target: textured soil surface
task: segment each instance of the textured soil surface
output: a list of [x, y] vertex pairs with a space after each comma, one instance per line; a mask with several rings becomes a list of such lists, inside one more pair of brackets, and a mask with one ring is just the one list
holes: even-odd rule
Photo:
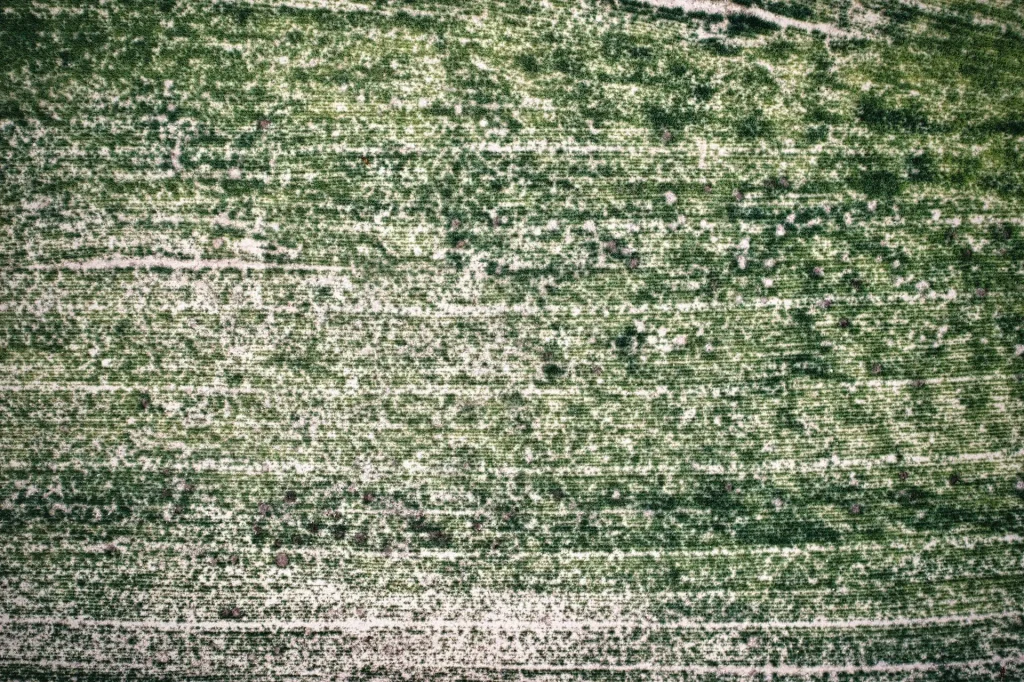
[[1024, 680], [1024, 8], [1011, 0], [650, 0], [369, 0], [7, 0], [0, 3], [0, 680], [604, 680], [945, 680]]

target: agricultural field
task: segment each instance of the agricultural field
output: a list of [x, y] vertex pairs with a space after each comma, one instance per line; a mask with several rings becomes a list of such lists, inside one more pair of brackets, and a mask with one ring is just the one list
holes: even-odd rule
[[365, 680], [546, 682], [1024, 680], [1024, 6], [1012, 0], [366, 0], [5, 0], [0, 3], [0, 680]]

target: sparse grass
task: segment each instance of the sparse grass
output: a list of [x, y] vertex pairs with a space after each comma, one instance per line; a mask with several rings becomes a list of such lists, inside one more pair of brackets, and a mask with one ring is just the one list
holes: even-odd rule
[[1020, 530], [1024, 523], [1024, 227], [1021, 17], [993, 3], [740, 2], [788, 17], [863, 32], [862, 40], [829, 39], [748, 16], [688, 13], [631, 2], [537, 2], [203, 3], [192, 0], [97, 3], [12, 1], [0, 12], [0, 536], [0, 678], [30, 680], [69, 672], [80, 679], [351, 678], [503, 679], [509, 677], [728, 679], [736, 670], [783, 679], [786, 665], [820, 678], [1018, 679], [1022, 674]]

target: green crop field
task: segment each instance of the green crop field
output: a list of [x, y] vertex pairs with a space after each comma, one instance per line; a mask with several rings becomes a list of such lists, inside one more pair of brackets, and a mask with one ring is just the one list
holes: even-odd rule
[[1014, 0], [366, 0], [0, 0], [0, 680], [706, 681], [1024, 681], [1024, 5]]

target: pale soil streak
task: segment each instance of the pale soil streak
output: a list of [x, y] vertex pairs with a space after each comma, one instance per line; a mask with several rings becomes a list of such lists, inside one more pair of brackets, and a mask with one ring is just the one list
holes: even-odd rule
[[492, 620], [402, 620], [395, 619], [301, 620], [264, 620], [248, 622], [222, 621], [139, 621], [111, 619], [0, 616], [0, 626], [57, 626], [73, 628], [110, 628], [136, 630], [174, 631], [277, 631], [308, 630], [317, 632], [346, 631], [359, 632], [386, 629], [477, 629], [527, 631], [534, 630], [584, 631], [591, 629], [704, 630], [721, 631], [789, 629], [820, 630], [872, 628], [880, 629], [911, 628], [951, 625], [969, 625], [987, 621], [1017, 618], [1021, 614], [1015, 610], [993, 613], [915, 618], [830, 620], [716, 622], [693, 620], [666, 622], [635, 620], [575, 620], [523, 621], [503, 617]]
[[[995, 657], [956, 662], [855, 665], [819, 665], [815, 666], [783, 665], [748, 666], [734, 665], [701, 665], [661, 666], [654, 664], [610, 665], [567, 665], [555, 666], [533, 665], [483, 665], [407, 664], [400, 667], [422, 671], [502, 671], [567, 673], [580, 672], [640, 672], [676, 674], [747, 676], [763, 675], [770, 679], [777, 675], [799, 677], [861, 673], [920, 673], [947, 670], [959, 670], [1009, 664], [1014, 665], [1024, 662], [1024, 657]], [[23, 659], [6, 659], [4, 664], [86, 671], [95, 671], [98, 665], [69, 661], [47, 661]], [[364, 672], [364, 667], [341, 666], [332, 672], [337, 675]], [[134, 664], [118, 663], [120, 667], [136, 670], [154, 670], [153, 664]], [[316, 676], [311, 672], [299, 672], [283, 677], [275, 675], [275, 679]], [[187, 671], [181, 671], [185, 679], [189, 679]]]
[[[595, 305], [586, 309], [580, 306], [521, 304], [474, 304], [440, 303], [432, 306], [422, 305], [401, 306], [375, 301], [368, 304], [341, 305], [332, 303], [319, 304], [317, 308], [326, 314], [351, 315], [382, 315], [428, 319], [459, 318], [490, 318], [511, 315], [524, 316], [571, 316], [576, 319], [604, 318], [605, 310]], [[779, 297], [757, 297], [726, 304], [716, 301], [692, 300], [666, 304], [649, 304], [642, 308], [632, 308], [619, 311], [620, 315], [628, 315], [709, 312], [725, 312], [737, 310], [786, 309], [820, 305], [824, 297], [783, 298]], [[830, 305], [855, 304], [862, 307], [886, 307], [896, 305], [934, 305], [936, 299], [952, 302], [956, 299], [948, 294], [932, 296], [903, 292], [890, 295], [834, 296], [828, 298]], [[23, 300], [0, 303], [0, 313], [7, 312], [36, 315], [58, 312], [62, 314], [93, 313], [105, 310], [119, 310], [119, 305], [47, 303]], [[154, 312], [215, 311], [230, 307], [214, 303], [181, 302], [150, 306], [146, 309]], [[280, 314], [298, 314], [300, 310], [294, 306], [243, 304], [239, 309]], [[208, 260], [203, 267], [191, 267], [192, 261], [177, 261], [187, 265], [174, 270], [212, 270], [239, 269], [229, 261]], [[275, 268], [297, 271], [335, 266], [293, 264], [285, 268], [278, 265], [263, 264], [251, 269], [264, 270]], [[28, 267], [35, 271], [48, 270], [84, 271], [92, 268], [34, 265]], [[1001, 292], [988, 292], [986, 296], [991, 302], [1010, 298]], [[320, 278], [317, 282], [334, 283], [330, 278]]]
[[726, 15], [743, 15], [753, 17], [780, 27], [820, 33], [828, 37], [850, 39], [867, 37], [863, 34], [856, 31], [845, 30], [830, 24], [808, 22], [780, 15], [758, 7], [748, 7], [721, 0], [640, 0], [648, 5], [691, 12]]
[[[427, 386], [400, 386], [379, 388], [360, 385], [356, 388], [301, 386], [301, 393], [337, 398], [379, 394], [436, 397], [441, 392], [454, 395], [499, 397], [517, 388], [524, 397], [587, 397], [589, 390], [549, 388], [540, 388], [534, 385], [482, 386], [465, 386], [441, 384]], [[33, 392], [79, 392], [92, 394], [146, 390], [151, 393], [179, 393], [187, 395], [265, 395], [280, 396], [289, 394], [284, 386], [265, 386], [235, 387], [212, 385], [154, 384], [91, 384], [72, 382], [65, 383], [33, 381], [22, 384], [0, 384], [0, 393]], [[913, 386], [934, 386], [968, 384], [1009, 383], [1015, 379], [1014, 375], [994, 374], [935, 377], [917, 380], [905, 379], [867, 379], [833, 383], [830, 387], [824, 383], [800, 385], [800, 390], [823, 391], [830, 388], [844, 390], [861, 387], [898, 389]], [[709, 392], [697, 389], [665, 393], [654, 389], [616, 390], [609, 386], [603, 386], [601, 390], [603, 396], [630, 397], [653, 399], [668, 395], [685, 395], [703, 396]], [[748, 384], [723, 384], [713, 384], [722, 393], [748, 388]], [[742, 395], [746, 393], [738, 392], [729, 395]]]
[[[279, 263], [238, 259], [185, 259], [151, 256], [136, 258], [120, 257], [100, 258], [83, 261], [63, 261], [2, 268], [0, 272], [37, 271], [47, 272], [56, 271], [84, 272], [123, 269], [144, 269], [160, 268], [178, 271], [204, 271], [239, 270], [305, 272], [352, 275], [353, 266], [297, 263]], [[732, 303], [694, 300], [621, 309], [621, 314], [642, 314], [656, 312], [722, 312], [750, 308], [780, 308], [788, 310], [797, 307], [820, 304], [826, 297], [833, 304], [853, 303], [877, 305], [933, 303], [937, 300], [953, 301], [960, 295], [956, 292], [938, 292], [931, 290], [924, 293], [899, 292], [891, 295], [845, 296], [789, 298], [763, 296], [749, 299], [739, 297]], [[400, 315], [414, 317], [437, 317], [441, 311], [446, 316], [477, 316], [486, 317], [510, 314], [575, 314], [575, 310], [568, 306], [547, 306], [543, 308], [528, 304], [467, 305], [445, 303], [443, 311], [430, 309], [422, 305], [405, 306], [383, 305], [378, 303], [364, 306], [344, 306], [338, 312]], [[1, 303], [0, 312], [14, 308], [10, 303]], [[1003, 297], [1001, 292], [987, 292], [987, 298]], [[599, 314], [595, 307], [590, 314]]]
[[[868, 665], [851, 664], [847, 665], [814, 665], [810, 666], [792, 665], [697, 665], [665, 666], [654, 664], [638, 664], [616, 665], [606, 664], [528, 665], [471, 665], [418, 663], [401, 666], [424, 671], [458, 670], [467, 671], [571, 672], [620, 672], [685, 673], [705, 675], [751, 676], [761, 674], [772, 680], [772, 675], [801, 676], [864, 673], [898, 673], [931, 672], [954, 669], [982, 668], [988, 666], [1024, 663], [1024, 656], [1004, 657], [996, 655], [990, 658], [936, 663], [880, 663]], [[87, 671], [95, 671], [98, 665], [88, 663], [60, 660], [4, 659], [3, 664]], [[118, 663], [118, 667], [135, 670], [154, 670], [154, 665], [143, 663]], [[342, 665], [334, 674], [361, 672], [365, 669]], [[305, 677], [316, 673], [294, 673], [281, 679], [291, 679], [296, 676]]]
[[[585, 551], [563, 552], [551, 557], [561, 560], [624, 560], [637, 558], [670, 559], [674, 558], [775, 556], [792, 557], [822, 554], [919, 553], [934, 550], [959, 550], [998, 545], [1017, 545], [1024, 541], [1024, 536], [1013, 534], [997, 536], [971, 535], [948, 535], [940, 541], [934, 538], [901, 540], [888, 543], [866, 542], [853, 542], [836, 545], [807, 544], [781, 547], [770, 545], [743, 547], [721, 546], [708, 549], [672, 549]], [[499, 556], [505, 561], [514, 562], [545, 557], [532, 552], [500, 553], [493, 551], [468, 551], [442, 550], [423, 548], [412, 554], [394, 554], [393, 559], [412, 560], [416, 559], [452, 561], [462, 559], [477, 560]], [[62, 541], [58, 543], [33, 545], [23, 543], [0, 543], [0, 552], [23, 551], [27, 553], [104, 551], [105, 546], [92, 543]], [[180, 541], [150, 541], [132, 542], [132, 547], [143, 553], [163, 551], [180, 546]], [[291, 550], [298, 556], [318, 557], [320, 549], [298, 547]], [[380, 552], [369, 550], [365, 551], [349, 551], [348, 556], [379, 558]], [[266, 555], [268, 550], [259, 549], [245, 554]]]
[[793, 665], [691, 665], [667, 666], [640, 663], [636, 664], [614, 665], [591, 664], [587, 665], [516, 665], [466, 666], [473, 670], [539, 672], [623, 672], [686, 673], [706, 675], [764, 675], [770, 680], [773, 675], [802, 676], [862, 673], [898, 673], [931, 672], [943, 670], [973, 668], [1010, 663], [1014, 664], [1024, 662], [1024, 657], [995, 657], [965, 661], [933, 663], [880, 663], [868, 665], [851, 664], [843, 665], [813, 665], [809, 666]]
[[[925, 552], [937, 549], [960, 550], [996, 545], [1019, 545], [1024, 537], [1010, 534], [1001, 536], [948, 536], [940, 542], [933, 538], [925, 540], [908, 540], [884, 544], [867, 542], [826, 545], [728, 547], [716, 547], [708, 549], [623, 550], [562, 552], [550, 559], [574, 561], [616, 561], [639, 558], [664, 559], [723, 557], [788, 557], [847, 554], [871, 554], [902, 555]], [[543, 560], [549, 558], [536, 553], [520, 552], [509, 554], [498, 554], [492, 551], [483, 552], [421, 549], [414, 554], [392, 554], [389, 562], [480, 560], [498, 557], [504, 562], [517, 562], [531, 560]], [[35, 554], [64, 552], [99, 553], [105, 550], [106, 545], [64, 542], [46, 545], [28, 545], [21, 542], [14, 544], [0, 544], [0, 552], [11, 553], [18, 551]], [[130, 544], [134, 550], [147, 554], [180, 548], [181, 543], [176, 541], [145, 541]], [[289, 550], [296, 556], [313, 559], [321, 555], [321, 549], [299, 547]], [[361, 558], [380, 558], [379, 551], [349, 551], [346, 556]], [[245, 555], [272, 556], [275, 552], [261, 549]]]
[[[343, 464], [319, 461], [285, 459], [244, 464], [228, 458], [206, 458], [183, 463], [161, 463], [135, 458], [129, 461], [113, 460], [73, 460], [49, 462], [45, 469], [52, 473], [60, 471], [99, 471], [113, 468], [152, 471], [165, 468], [177, 473], [212, 472], [226, 474], [264, 475], [305, 474], [357, 475], [363, 471], [363, 464]], [[658, 474], [678, 474], [683, 471], [722, 473], [711, 467], [669, 465], [542, 467], [522, 467], [501, 465], [475, 470], [507, 478], [537, 472], [542, 475], [571, 476], [578, 478], [593, 478], [609, 476], [650, 476]], [[792, 473], [810, 473], [825, 470], [862, 470], [894, 463], [881, 458], [822, 458], [798, 460], [790, 456], [760, 462], [748, 467], [735, 467], [729, 470], [735, 475], [754, 472], [777, 471]], [[1008, 451], [997, 451], [952, 454], [938, 457], [913, 455], [906, 456], [905, 464], [915, 469], [969, 462], [1003, 465], [1016, 469], [1018, 462]], [[37, 466], [33, 462], [21, 459], [0, 460], [0, 471], [32, 470]], [[436, 474], [448, 470], [443, 466], [421, 466], [415, 469], [416, 474]], [[381, 472], [410, 474], [405, 464], [391, 468], [377, 465]], [[472, 513], [438, 509], [423, 512], [458, 516]], [[189, 448], [176, 442], [173, 449], [183, 453]], [[373, 514], [380, 510], [354, 509], [355, 513]], [[1022, 451], [1013, 453], [1016, 458], [1024, 455]], [[626, 513], [625, 509], [614, 513]]]
[[352, 268], [348, 266], [337, 266], [310, 264], [281, 264], [259, 261], [252, 261], [240, 259], [221, 259], [217, 260], [201, 259], [189, 260], [149, 256], [140, 258], [111, 258], [74, 262], [63, 262], [51, 264], [33, 264], [24, 268], [30, 270], [63, 270], [80, 271], [126, 269], [165, 268], [175, 270], [223, 270], [227, 269], [256, 270], [314, 271], [320, 272], [351, 273]]

